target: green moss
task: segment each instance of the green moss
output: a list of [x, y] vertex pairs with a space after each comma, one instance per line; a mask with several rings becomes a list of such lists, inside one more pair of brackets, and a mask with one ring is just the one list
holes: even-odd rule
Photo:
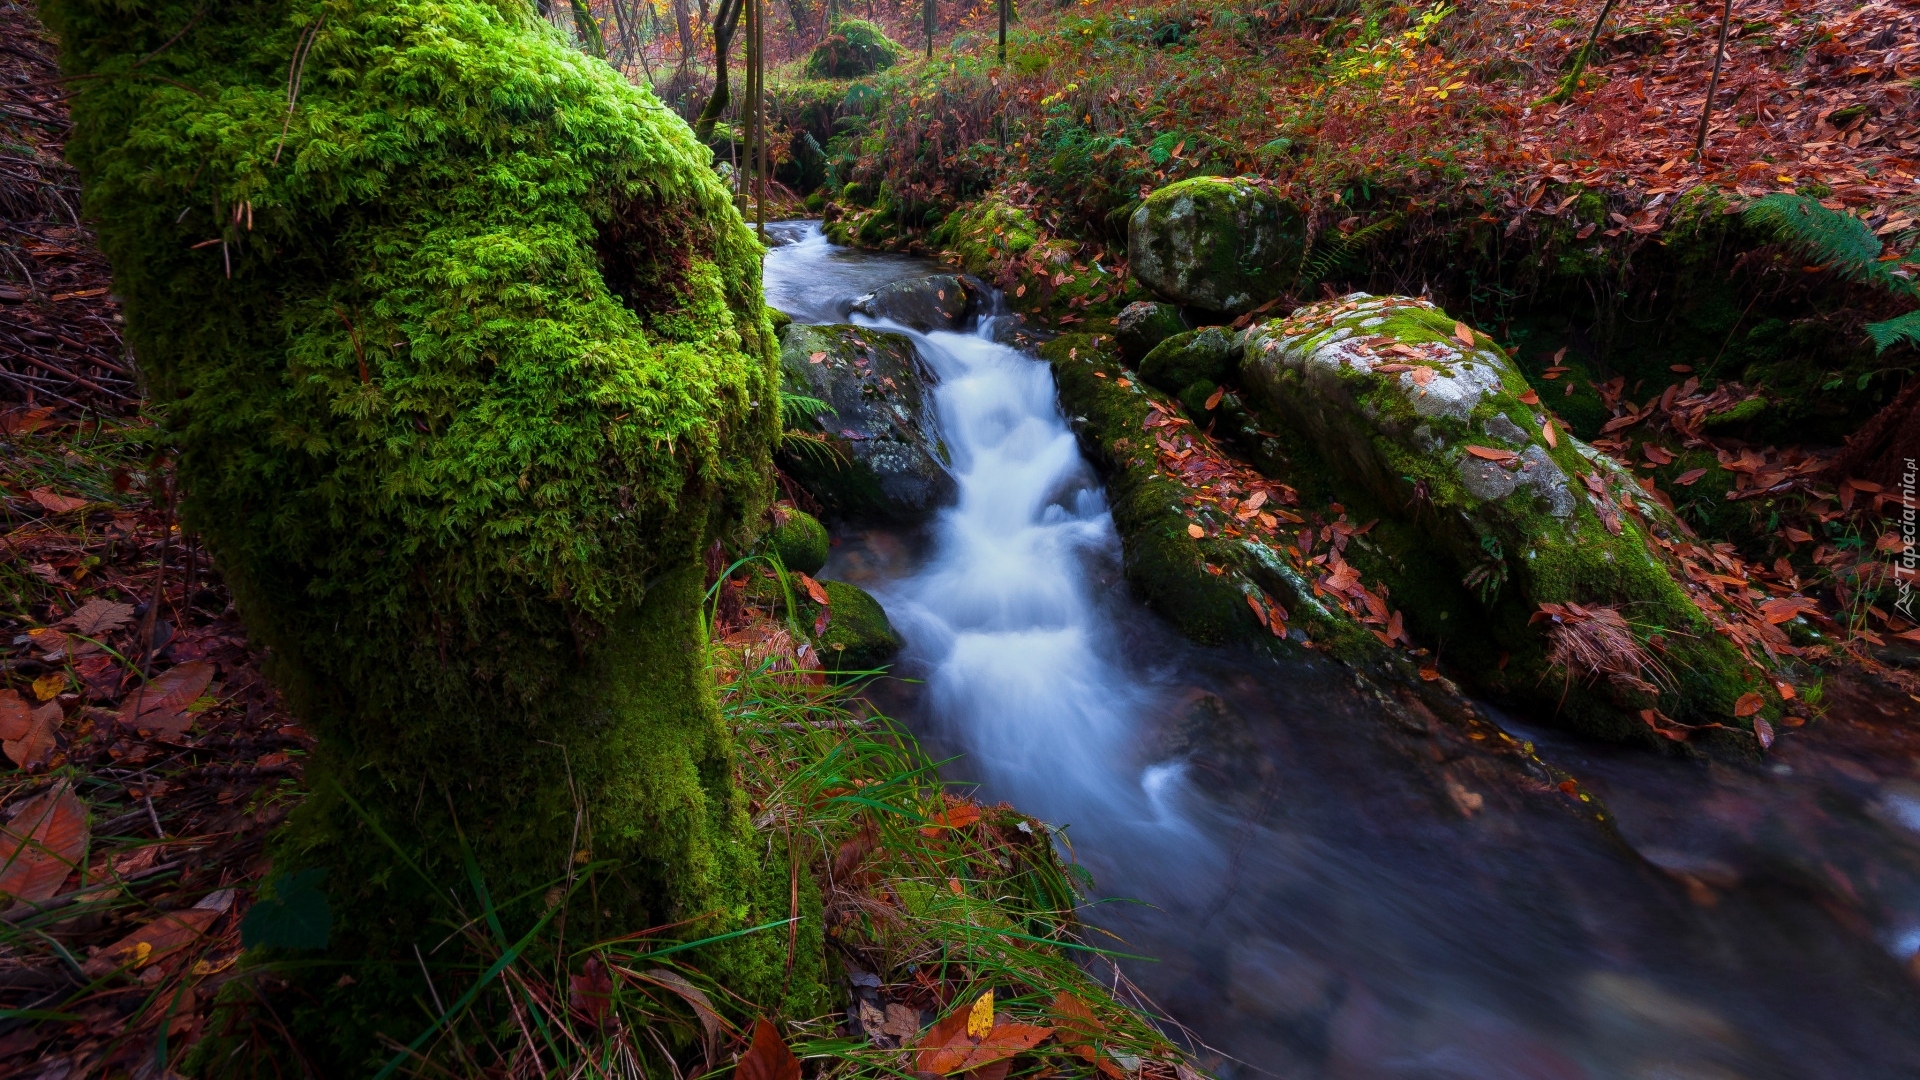
[[881, 604], [865, 591], [845, 582], [824, 580], [820, 583], [828, 594], [830, 616], [826, 631], [818, 636], [817, 642], [823, 661], [829, 670], [852, 673], [867, 672], [886, 667], [904, 644], [892, 627]]
[[789, 570], [807, 574], [817, 574], [827, 561], [829, 554], [829, 541], [827, 531], [821, 523], [811, 515], [799, 510], [776, 511], [777, 515], [784, 514], [784, 520], [778, 522], [769, 532], [765, 542], [768, 550], [780, 557], [783, 566]]
[[990, 277], [1008, 257], [1025, 255], [1039, 239], [1039, 228], [1025, 212], [997, 196], [988, 196], [949, 215], [930, 238], [959, 257], [964, 269], [978, 276]]
[[1177, 393], [1199, 381], [1216, 384], [1225, 379], [1236, 365], [1231, 333], [1225, 327], [1213, 326], [1172, 335], [1148, 351], [1139, 364], [1140, 377], [1150, 385], [1171, 393]]
[[815, 78], [848, 79], [861, 78], [893, 66], [901, 54], [901, 48], [884, 34], [881, 28], [866, 20], [846, 19], [835, 23], [827, 36], [808, 55], [804, 71]]
[[[379, 1032], [405, 1040], [418, 1028], [412, 946], [442, 939], [445, 890], [463, 881], [457, 822], [512, 935], [536, 920], [543, 889], [565, 876], [579, 810], [592, 822], [592, 855], [615, 862], [621, 884], [571, 921], [586, 933], [616, 933], [691, 917], [700, 933], [749, 926], [763, 885], [700, 650], [698, 552], [764, 507], [777, 414], [772, 335], [760, 298], [759, 250], [686, 126], [645, 91], [576, 51], [528, 8], [470, 0], [402, 0], [360, 7], [291, 2], [199, 19], [191, 2], [115, 5], [59, 0], [42, 5], [74, 80], [72, 158], [125, 304], [127, 334], [179, 456], [182, 518], [205, 538], [253, 634], [273, 650], [273, 677], [320, 743], [306, 774], [315, 793], [276, 843], [276, 868], [328, 867], [336, 921], [332, 954], [387, 973], [339, 988], [328, 975], [293, 1021], [334, 1073], [362, 1068]], [[784, 943], [750, 936], [711, 950], [701, 962], [745, 998], [811, 1015], [821, 989], [814, 958], [787, 983]], [[346, 795], [413, 854], [428, 883], [402, 866]], [[308, 42], [301, 98], [289, 115], [286, 76], [300, 44]]]
[[1231, 315], [1244, 312], [1276, 296], [1300, 268], [1305, 240], [1305, 222], [1298, 208], [1246, 178], [1197, 176], [1159, 188], [1144, 199], [1128, 221], [1128, 251], [1131, 270], [1145, 286], [1168, 301]]

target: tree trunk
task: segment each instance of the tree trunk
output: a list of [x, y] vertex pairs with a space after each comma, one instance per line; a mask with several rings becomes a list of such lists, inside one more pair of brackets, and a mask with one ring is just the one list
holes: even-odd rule
[[729, 54], [734, 34], [739, 24], [745, 0], [721, 0], [716, 10], [712, 30], [715, 43], [715, 82], [713, 92], [695, 124], [694, 131], [696, 138], [705, 143], [710, 143], [717, 122], [730, 104], [728, 73]]
[[683, 80], [689, 68], [696, 44], [687, 0], [672, 0], [672, 13], [679, 39], [681, 50], [680, 62], [678, 68]]
[[[417, 1002], [433, 999], [416, 958], [489, 909], [514, 941], [560, 911], [571, 946], [678, 921], [669, 936], [699, 939], [786, 919], [793, 903], [785, 849], [753, 833], [706, 662], [699, 552], [764, 512], [778, 421], [776, 357], [760, 292], [760, 250], [685, 125], [603, 64], [581, 62], [549, 28], [489, 0], [393, 0], [361, 6], [220, 1], [184, 34], [179, 3], [43, 0], [73, 86], [69, 150], [125, 303], [126, 333], [177, 447], [182, 524], [202, 534], [289, 705], [319, 741], [305, 776], [312, 793], [273, 841], [274, 873], [324, 869], [333, 927], [325, 954], [301, 953], [285, 1018], [322, 1075], [358, 1075], [384, 1039], [407, 1043], [424, 1026]], [[741, 935], [690, 954], [705, 972], [758, 1007], [811, 1016], [823, 1005], [817, 918], [789, 956], [787, 931]], [[158, 78], [93, 78], [143, 59]], [[337, 133], [378, 131], [378, 150]]]

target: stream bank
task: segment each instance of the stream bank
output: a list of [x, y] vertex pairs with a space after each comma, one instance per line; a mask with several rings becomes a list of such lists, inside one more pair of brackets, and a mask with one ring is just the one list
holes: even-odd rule
[[[1822, 743], [1823, 723], [1788, 741], [1810, 765], [1667, 759], [1559, 735], [1546, 720], [1478, 707], [1466, 717], [1370, 689], [1365, 672], [1325, 655], [1189, 643], [1139, 606], [1126, 586], [1112, 510], [1055, 403], [1048, 368], [992, 341], [987, 333], [904, 332], [936, 374], [934, 408], [952, 446], [958, 502], [919, 526], [838, 524], [827, 572], [878, 595], [908, 645], [897, 672], [922, 682], [882, 682], [869, 691], [952, 761], [948, 773], [1059, 822], [1102, 895], [1145, 904], [1096, 903], [1087, 917], [1154, 961], [1127, 968], [1150, 996], [1219, 1051], [1222, 1075], [1531, 1077], [1909, 1075], [1920, 1056], [1920, 1002], [1905, 964], [1920, 945], [1920, 837], [1902, 821], [1919, 760], [1907, 750]], [[936, 266], [833, 248], [798, 224], [768, 258], [768, 300], [803, 322], [843, 320], [859, 294]]]

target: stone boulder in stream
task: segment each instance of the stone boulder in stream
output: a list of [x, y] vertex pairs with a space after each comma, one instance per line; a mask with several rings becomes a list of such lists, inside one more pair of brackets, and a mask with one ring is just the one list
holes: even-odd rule
[[[1305, 307], [1245, 331], [1238, 375], [1251, 396], [1279, 415], [1341, 486], [1402, 523], [1425, 569], [1393, 592], [1435, 636], [1475, 635], [1494, 643], [1506, 681], [1522, 693], [1539, 688], [1582, 728], [1619, 736], [1654, 732], [1680, 740], [1693, 728], [1721, 733], [1751, 729], [1756, 708], [1777, 714], [1777, 699], [1754, 649], [1711, 616], [1717, 608], [1702, 587], [1679, 574], [1674, 552], [1689, 530], [1609, 458], [1564, 432], [1499, 346], [1426, 301], [1358, 293]], [[1447, 614], [1412, 609], [1422, 587], [1432, 603], [1473, 621], [1443, 626]], [[1461, 610], [1460, 595], [1442, 575], [1464, 582], [1480, 611]]]
[[1298, 270], [1305, 240], [1304, 219], [1296, 207], [1248, 179], [1201, 176], [1173, 183], [1150, 194], [1134, 212], [1128, 223], [1128, 254], [1131, 273], [1156, 295], [1173, 303], [1224, 314], [1246, 313], [1279, 293]]
[[978, 310], [985, 288], [972, 279], [957, 274], [940, 274], [890, 283], [855, 300], [851, 306], [853, 311], [878, 319], [885, 319], [921, 332], [962, 330]]
[[847, 324], [817, 325], [794, 323], [782, 332], [781, 368], [786, 392], [822, 402], [827, 408], [798, 422], [818, 439], [788, 439], [782, 453], [782, 467], [836, 518], [907, 520], [926, 514], [950, 499], [955, 486], [931, 408], [930, 389], [935, 380], [906, 335]]

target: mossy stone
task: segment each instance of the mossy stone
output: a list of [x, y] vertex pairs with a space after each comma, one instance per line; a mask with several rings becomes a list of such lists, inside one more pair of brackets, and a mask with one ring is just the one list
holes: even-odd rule
[[825, 527], [813, 516], [802, 511], [776, 509], [776, 515], [784, 514], [784, 520], [780, 521], [769, 531], [766, 541], [767, 549], [777, 555], [786, 569], [811, 575], [817, 573], [825, 565], [830, 553], [829, 537]]
[[1164, 340], [1145, 355], [1139, 365], [1140, 377], [1150, 385], [1169, 393], [1178, 394], [1197, 382], [1221, 383], [1232, 372], [1236, 360], [1233, 337], [1226, 328], [1214, 326], [1176, 334]]
[[822, 580], [821, 584], [829, 599], [829, 619], [827, 628], [817, 640], [823, 662], [830, 671], [853, 673], [868, 672], [886, 667], [904, 644], [892, 627], [880, 602], [857, 586], [842, 581]]
[[1279, 294], [1300, 265], [1305, 239], [1304, 219], [1299, 209], [1248, 178], [1199, 176], [1168, 185], [1145, 197], [1128, 222], [1128, 256], [1132, 274], [1163, 300], [1222, 314], [1244, 313]]
[[1123, 356], [1129, 363], [1137, 366], [1150, 351], [1170, 337], [1187, 331], [1189, 327], [1177, 306], [1157, 301], [1139, 301], [1126, 306], [1115, 319], [1116, 338]]
[[826, 38], [809, 53], [805, 68], [806, 75], [815, 78], [848, 79], [861, 78], [893, 66], [901, 54], [900, 46], [887, 37], [881, 28], [867, 20], [847, 19], [835, 23]]

